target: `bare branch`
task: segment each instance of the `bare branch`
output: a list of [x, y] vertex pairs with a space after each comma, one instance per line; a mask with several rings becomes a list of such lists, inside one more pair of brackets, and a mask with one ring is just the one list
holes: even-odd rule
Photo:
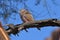
[[[60, 20], [54, 19], [48, 19], [46, 20], [40, 20], [32, 22], [25, 23], [14, 25], [15, 29], [14, 30], [10, 29], [9, 29], [5, 31], [9, 34], [14, 34], [14, 35], [18, 33], [20, 31], [31, 28], [40, 28], [46, 26], [46, 27], [49, 26], [54, 26], [52, 27], [56, 26], [59, 27], [60, 25]], [[9, 25], [10, 25], [10, 24], [9, 23]]]

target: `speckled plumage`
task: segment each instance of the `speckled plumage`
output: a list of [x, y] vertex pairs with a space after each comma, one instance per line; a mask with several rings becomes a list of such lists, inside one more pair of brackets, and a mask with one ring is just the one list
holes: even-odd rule
[[22, 9], [21, 11], [20, 9], [20, 14], [21, 18], [24, 23], [27, 22], [35, 21], [34, 20], [34, 19], [30, 12], [24, 9]]

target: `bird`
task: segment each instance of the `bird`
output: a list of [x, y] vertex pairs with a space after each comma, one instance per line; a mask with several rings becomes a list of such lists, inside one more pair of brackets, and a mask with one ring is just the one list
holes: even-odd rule
[[28, 10], [24, 9], [22, 9], [21, 11], [20, 9], [20, 14], [21, 18], [24, 23], [29, 22], [33, 22], [34, 20], [33, 16], [31, 14]]
[[[29, 11], [25, 9], [21, 9], [20, 12], [20, 16], [24, 24], [25, 23], [30, 22], [34, 22], [35, 21], [32, 15]], [[41, 28], [37, 27], [38, 30], [41, 30], [39, 29]], [[27, 31], [27, 30], [26, 29], [26, 31]]]

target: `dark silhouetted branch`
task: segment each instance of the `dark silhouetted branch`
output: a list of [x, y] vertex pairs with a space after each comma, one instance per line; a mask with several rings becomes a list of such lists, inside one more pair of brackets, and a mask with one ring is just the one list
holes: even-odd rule
[[[49, 19], [45, 20], [40, 20], [32, 22], [25, 23], [14, 25], [15, 28], [14, 29], [10, 28], [5, 31], [9, 34], [16, 34], [20, 31], [24, 30], [28, 31], [25, 29], [34, 28], [41, 28], [45, 26], [45, 27], [50, 26], [51, 26], [55, 27], [53, 26], [60, 27], [60, 20], [54, 19]], [[10, 25], [10, 24], [9, 23], [9, 25]]]

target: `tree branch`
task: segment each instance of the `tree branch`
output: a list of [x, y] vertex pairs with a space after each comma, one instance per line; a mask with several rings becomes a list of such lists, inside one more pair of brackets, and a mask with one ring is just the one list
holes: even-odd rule
[[5, 31], [9, 34], [14, 34], [14, 35], [18, 33], [19, 33], [19, 31], [25, 30], [31, 28], [40, 28], [46, 26], [46, 27], [49, 26], [55, 26], [59, 27], [60, 25], [60, 20], [54, 19], [49, 19], [45, 20], [40, 20], [32, 22], [25, 23], [14, 25], [15, 28], [13, 29], [15, 30], [9, 29]]

